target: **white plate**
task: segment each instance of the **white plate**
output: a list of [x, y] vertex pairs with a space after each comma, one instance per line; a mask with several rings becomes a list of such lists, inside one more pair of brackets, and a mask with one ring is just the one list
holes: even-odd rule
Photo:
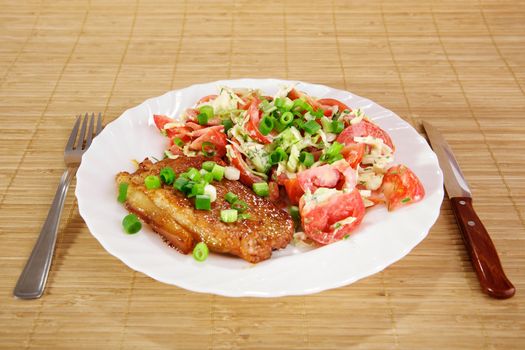
[[[426, 235], [438, 216], [443, 196], [442, 174], [436, 157], [424, 139], [407, 123], [392, 112], [369, 100], [347, 92], [320, 85], [271, 79], [241, 79], [220, 81], [192, 86], [151, 99], [123, 113], [118, 119], [107, 125], [84, 155], [77, 176], [76, 194], [80, 213], [91, 232], [107, 251], [121, 260], [130, 267], [160, 281], [194, 291], [237, 297], [245, 296], [268, 297], [309, 294], [346, 285], [380, 271], [409, 253]], [[167, 143], [154, 126], [152, 119], [154, 113], [175, 117], [203, 96], [216, 93], [218, 86], [259, 88], [271, 96], [282, 84], [298, 83], [297, 88], [313, 96], [337, 98], [352, 108], [362, 108], [369, 117], [389, 133], [396, 147], [395, 162], [406, 164], [418, 175], [426, 190], [426, 197], [420, 202], [389, 213], [383, 206], [369, 210], [360, 226], [350, 238], [324, 247], [311, 250], [290, 246], [283, 251], [275, 252], [270, 260], [253, 265], [241, 259], [213, 254], [204, 262], [198, 263], [189, 255], [183, 255], [170, 248], [146, 226], [137, 235], [127, 235], [122, 231], [121, 220], [128, 213], [116, 199], [115, 175], [120, 171], [134, 171], [133, 159], [138, 160], [152, 156], [161, 159]]]

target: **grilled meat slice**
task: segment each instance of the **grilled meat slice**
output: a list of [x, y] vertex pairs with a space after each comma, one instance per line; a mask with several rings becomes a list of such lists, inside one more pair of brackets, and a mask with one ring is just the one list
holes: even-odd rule
[[[285, 248], [292, 238], [294, 225], [290, 215], [277, 207], [267, 199], [257, 196], [249, 189], [237, 181], [224, 180], [213, 183], [217, 191], [217, 200], [212, 203], [210, 211], [195, 210], [194, 199], [187, 198], [184, 194], [167, 185], [159, 189], [147, 190], [144, 185], [144, 178], [149, 175], [158, 175], [162, 168], [170, 166], [178, 175], [191, 167], [200, 168], [203, 162], [210, 159], [202, 157], [180, 157], [176, 159], [167, 159], [154, 163], [147, 159], [140, 163], [138, 170], [132, 174], [122, 172], [117, 175], [117, 183], [127, 182], [129, 184], [126, 205], [129, 210], [135, 213], [173, 246], [184, 253], [190, 252], [195, 244], [201, 241], [205, 242], [211, 251], [236, 255], [250, 262], [255, 263], [269, 258], [273, 249]], [[250, 219], [232, 223], [225, 223], [220, 220], [220, 211], [232, 207], [223, 197], [229, 192], [234, 193], [250, 207], [246, 212], [250, 214]], [[220, 159], [213, 159], [219, 164], [224, 164]]]

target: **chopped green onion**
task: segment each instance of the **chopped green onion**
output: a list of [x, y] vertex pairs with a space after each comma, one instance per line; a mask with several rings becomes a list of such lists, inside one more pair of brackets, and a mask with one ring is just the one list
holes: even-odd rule
[[207, 156], [208, 157], [214, 156], [216, 152], [215, 153], [216, 145], [210, 142], [206, 141], [204, 142], [203, 142], [201, 147], [203, 155]]
[[180, 191], [183, 191], [184, 186], [188, 184], [189, 180], [187, 178], [180, 176], [174, 181], [173, 187]]
[[212, 173], [210, 172], [206, 172], [206, 173], [202, 175], [202, 180], [204, 180], [207, 184], [208, 182], [208, 184], [212, 182], [214, 178]]
[[277, 147], [270, 155], [270, 160], [272, 164], [276, 164], [284, 160], [286, 160], [288, 159], [288, 155], [287, 154], [281, 147]]
[[343, 149], [344, 145], [336, 141], [329, 147], [329, 148], [325, 150], [325, 154], [327, 158], [331, 158], [336, 157], [336, 155], [340, 154], [341, 150]]
[[303, 130], [310, 134], [315, 134], [319, 129], [320, 131], [321, 127], [316, 121], [312, 120], [311, 120], [302, 125]]
[[308, 168], [309, 167], [313, 165], [315, 161], [313, 154], [305, 151], [303, 151], [300, 153], [299, 160], [300, 162]]
[[224, 132], [227, 133], [229, 129], [230, 129], [234, 126], [233, 122], [229, 119], [226, 119], [222, 121], [221, 124], [224, 125]]
[[236, 200], [237, 202], [238, 196], [231, 192], [229, 192], [225, 195], [225, 199], [228, 203], [233, 204]]
[[321, 109], [320, 109], [316, 111], [310, 111], [310, 114], [314, 116], [317, 119], [322, 118], [324, 115], [324, 111]]
[[207, 246], [204, 242], [200, 242], [195, 245], [192, 254], [195, 260], [199, 262], [206, 260], [209, 254], [209, 250]]
[[281, 116], [279, 120], [281, 124], [287, 125], [293, 122], [294, 117], [292, 113], [290, 112], [284, 112]]
[[401, 202], [403, 203], [406, 203], [410, 201], [412, 199], [409, 197], [404, 198]]
[[273, 105], [267, 100], [263, 100], [260, 104], [260, 108], [263, 112], [268, 113], [269, 113], [277, 109], [277, 107]]
[[204, 105], [199, 108], [199, 113], [204, 114], [206, 115], [208, 119], [209, 119], [213, 118], [214, 114], [214, 110], [212, 106], [210, 105]]
[[196, 183], [192, 181], [189, 181], [183, 186], [182, 191], [185, 195], [189, 195], [190, 194], [193, 187]]
[[207, 125], [208, 121], [208, 117], [207, 114], [201, 113], [197, 116], [198, 123], [201, 125]]
[[284, 110], [288, 111], [292, 109], [293, 107], [293, 101], [287, 97], [283, 100], [285, 101], [283, 106]]
[[118, 196], [117, 200], [121, 203], [123, 203], [126, 201], [127, 197], [128, 183], [127, 183], [124, 182], [119, 184]]
[[124, 229], [126, 233], [130, 234], [134, 234], [141, 230], [142, 226], [141, 222], [140, 222], [135, 214], [129, 214], [123, 218], [122, 223]]
[[161, 182], [159, 177], [155, 175], [150, 175], [145, 178], [144, 183], [147, 189], [156, 189], [161, 187]]
[[244, 201], [240, 200], [235, 200], [231, 205], [232, 209], [235, 209], [241, 213], [245, 211], [249, 208], [248, 204]]
[[223, 178], [225, 170], [225, 167], [215, 164], [211, 172], [213, 174], [213, 178], [217, 181], [221, 181]]
[[191, 167], [193, 168], [188, 169], [186, 173], [188, 178], [189, 179], [195, 182], [196, 182], [200, 181], [201, 177], [201, 175], [199, 171], [195, 168]]
[[306, 110], [312, 113], [313, 109], [307, 102], [302, 99], [297, 99], [293, 101], [293, 105], [292, 109], [297, 110]]
[[209, 172], [211, 172], [216, 163], [213, 161], [206, 161], [201, 164], [202, 169], [203, 169]]
[[209, 195], [203, 195], [197, 195], [195, 201], [195, 208], [199, 210], [210, 210], [211, 208], [211, 200]]
[[274, 126], [274, 123], [272, 119], [268, 116], [264, 116], [261, 120], [259, 126], [259, 130], [262, 135], [268, 135], [272, 130]]
[[237, 221], [238, 214], [237, 210], [233, 209], [226, 209], [220, 211], [220, 220], [226, 223], [231, 223]]
[[344, 124], [343, 122], [338, 120], [334, 120], [333, 122], [332, 120], [332, 132], [337, 134], [341, 133], [344, 129]]
[[175, 175], [174, 170], [170, 167], [165, 167], [162, 169], [161, 170], [159, 175], [161, 180], [168, 185], [174, 184], [173, 183], [175, 179]]
[[279, 108], [282, 108], [284, 106], [285, 102], [284, 98], [276, 98], [274, 102], [274, 105]]
[[[302, 129], [303, 126], [305, 122], [301, 119], [296, 119], [293, 121], [293, 125], [298, 129]], [[301, 116], [300, 116], [301, 118], [303, 117]]]
[[291, 206], [289, 209], [291, 217], [295, 220], [300, 220], [300, 216], [299, 209], [297, 206]]
[[323, 125], [323, 130], [327, 133], [332, 133], [333, 131], [333, 125], [332, 120], [331, 120], [327, 118], [322, 118], [321, 121], [322, 127]]
[[340, 160], [344, 158], [341, 154], [336, 154], [335, 156], [327, 159], [326, 161], [330, 164], [334, 163], [336, 161]]
[[259, 105], [259, 108], [264, 111], [266, 109], [270, 107], [270, 104], [268, 100], [264, 99], [264, 101], [263, 99]]
[[343, 240], [347, 240], [350, 236], [351, 235], [347, 234], [343, 237]]
[[178, 137], [176, 137], [172, 139], [173, 143], [179, 147], [183, 147], [185, 143]]
[[269, 195], [269, 187], [268, 183], [264, 182], [260, 182], [258, 183], [254, 183], [252, 186], [253, 191], [258, 195], [264, 197]]
[[191, 189], [191, 191], [188, 197], [193, 197], [199, 195], [203, 195], [205, 191], [205, 184], [203, 183], [195, 183]]
[[277, 119], [275, 119], [274, 122], [274, 129], [278, 132], [280, 133], [286, 129], [288, 125], [283, 124]]

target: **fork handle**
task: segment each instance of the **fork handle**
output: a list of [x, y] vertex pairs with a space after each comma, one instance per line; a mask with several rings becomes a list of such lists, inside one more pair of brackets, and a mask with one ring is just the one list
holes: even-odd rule
[[51, 207], [48, 213], [47, 219], [42, 227], [40, 234], [22, 273], [19, 278], [14, 291], [14, 296], [23, 299], [32, 299], [39, 298], [43, 293], [45, 285], [52, 261], [62, 211], [68, 188], [71, 181], [76, 172], [77, 167], [70, 167], [65, 170], [62, 176], [59, 184]]

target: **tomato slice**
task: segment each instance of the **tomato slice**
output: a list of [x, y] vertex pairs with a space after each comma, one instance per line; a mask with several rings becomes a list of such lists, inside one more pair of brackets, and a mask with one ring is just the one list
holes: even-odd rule
[[303, 192], [310, 191], [310, 193], [314, 193], [319, 187], [353, 190], [356, 185], [357, 179], [356, 170], [349, 165], [345, 160], [340, 160], [332, 164], [328, 164], [302, 171], [297, 174], [297, 179]]
[[165, 125], [169, 123], [171, 123], [175, 121], [174, 119], [170, 118], [165, 115], [158, 115], [154, 114], [153, 116], [154, 122], [156, 126], [159, 130], [163, 130]]
[[193, 131], [192, 133], [191, 131], [191, 136], [196, 138], [201, 136], [211, 131], [211, 130], [215, 130], [221, 132], [225, 131], [224, 130], [224, 126], [222, 125], [219, 125], [215, 126], [211, 126]]
[[240, 181], [245, 185], [251, 188], [254, 183], [260, 182], [264, 182], [264, 180], [250, 172], [248, 166], [243, 159], [241, 154], [234, 146], [230, 146], [233, 152], [234, 156], [235, 157], [231, 157], [231, 164], [235, 167], [240, 171]]
[[189, 148], [198, 152], [202, 151], [202, 146], [204, 142], [208, 142], [212, 143], [215, 147], [215, 155], [221, 157], [226, 154], [226, 149], [227, 139], [226, 135], [222, 132], [218, 131], [216, 127], [210, 127], [203, 130], [207, 131], [194, 140], [192, 142]]
[[217, 98], [219, 96], [216, 94], [213, 94], [202, 97], [197, 103], [198, 106], [199, 104], [211, 101]]
[[331, 165], [327, 164], [322, 166], [317, 167], [308, 169], [298, 173], [297, 175], [297, 179], [301, 188], [304, 192], [309, 191], [313, 194], [318, 187], [334, 188], [338, 184], [340, 177], [340, 172], [335, 168]]
[[347, 143], [341, 151], [341, 154], [350, 165], [352, 168], [356, 169], [358, 164], [360, 164], [364, 155], [365, 151], [365, 144], [359, 143], [353, 142], [355, 143]]
[[[304, 98], [308, 104], [312, 106], [315, 112], [316, 111], [322, 108], [321, 104], [320, 103], [309, 96], [295, 89], [291, 89], [287, 96], [292, 100], [292, 101], [300, 98]], [[331, 114], [332, 113], [328, 114], [331, 115]]]
[[293, 100], [301, 98], [304, 95], [294, 88], [288, 92], [288, 93], [287, 97], [291, 99], [293, 102]]
[[327, 106], [331, 107], [336, 106], [338, 107], [338, 111], [341, 112], [345, 110], [351, 111], [353, 110], [346, 105], [338, 100], [330, 98], [323, 98], [325, 99], [320, 99], [316, 101], [320, 104], [321, 104], [321, 108], [322, 108], [326, 111], [326, 110], [327, 109], [322, 106]]
[[196, 123], [191, 121], [187, 121], [185, 125], [185, 127], [187, 127], [195, 131], [196, 130], [204, 129], [205, 127]]
[[347, 144], [355, 143], [354, 137], [362, 137], [371, 136], [377, 138], [381, 138], [385, 144], [389, 146], [393, 150], [395, 149], [392, 141], [389, 135], [383, 130], [378, 126], [366, 120], [363, 120], [356, 124], [351, 125], [341, 132], [337, 138], [336, 141], [340, 143]]
[[296, 205], [298, 205], [300, 200], [304, 193], [304, 191], [301, 187], [297, 178], [291, 178], [293, 179], [288, 179], [282, 180], [284, 184], [285, 189], [291, 204]]
[[248, 109], [248, 111], [250, 118], [246, 125], [246, 129], [250, 137], [255, 140], [261, 143], [266, 144], [272, 143], [270, 139], [261, 134], [258, 128], [260, 120], [259, 100], [254, 99]]
[[381, 189], [385, 197], [388, 210], [390, 211], [404, 205], [420, 201], [425, 195], [424, 187], [416, 175], [407, 167], [403, 165], [397, 165], [388, 169], [387, 173], [384, 175]]
[[348, 234], [360, 224], [365, 214], [365, 208], [361, 197], [358, 190], [356, 189], [350, 192], [338, 192], [325, 201], [315, 204], [307, 204], [304, 197], [302, 197], [299, 205], [303, 229], [306, 235], [311, 239], [321, 244], [328, 244], [339, 240]]

